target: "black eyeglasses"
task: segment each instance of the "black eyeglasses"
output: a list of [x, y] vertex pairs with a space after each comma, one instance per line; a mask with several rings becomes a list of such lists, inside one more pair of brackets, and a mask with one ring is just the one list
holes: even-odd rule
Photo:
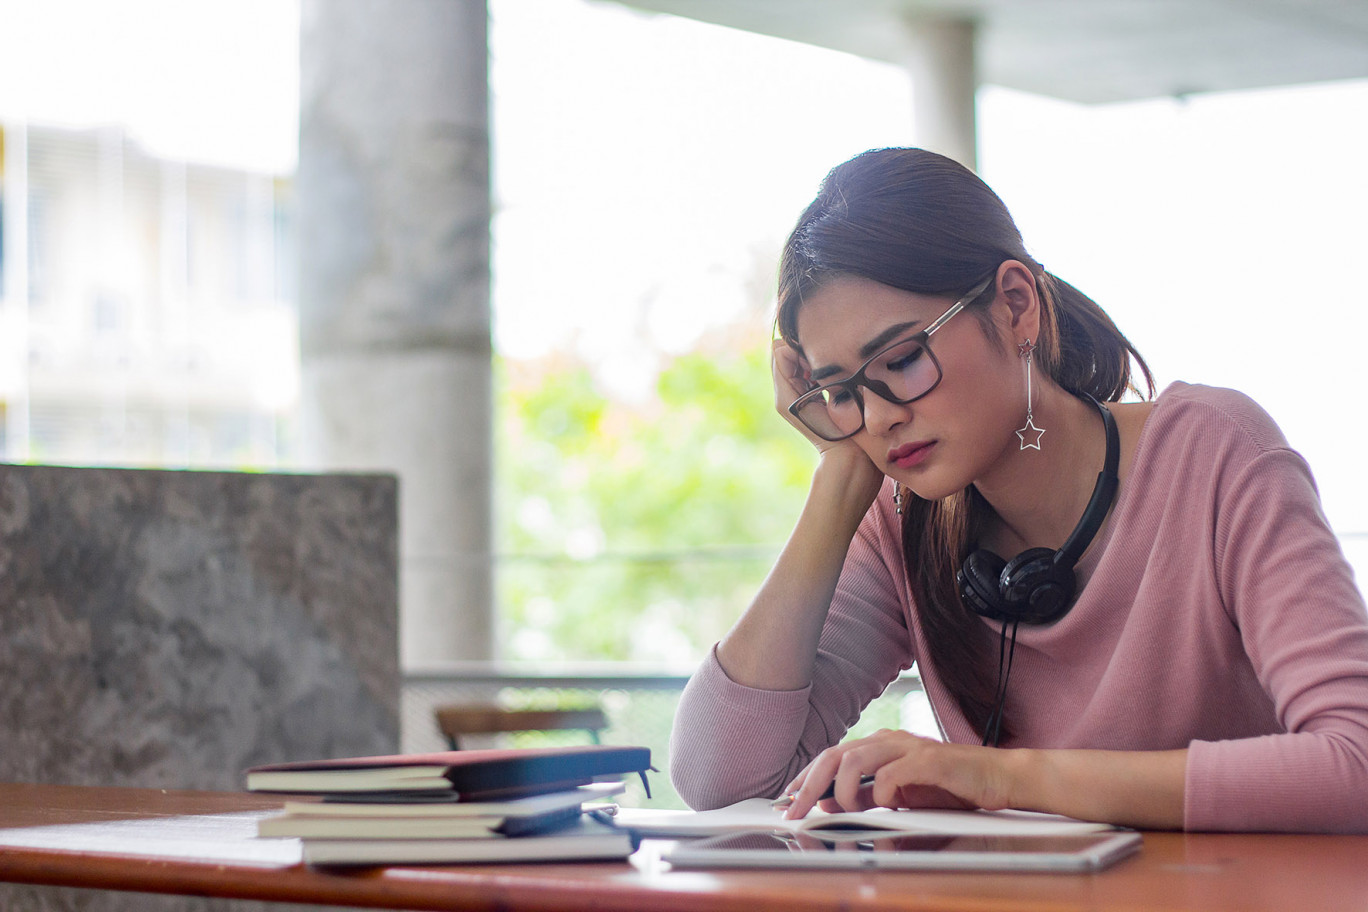
[[812, 389], [793, 402], [788, 409], [803, 425], [826, 441], [838, 441], [851, 437], [865, 426], [864, 402], [861, 386], [891, 403], [907, 404], [925, 396], [934, 390], [942, 378], [941, 366], [929, 346], [929, 338], [989, 287], [995, 277], [994, 273], [978, 284], [923, 330], [880, 351], [868, 360], [849, 378]]

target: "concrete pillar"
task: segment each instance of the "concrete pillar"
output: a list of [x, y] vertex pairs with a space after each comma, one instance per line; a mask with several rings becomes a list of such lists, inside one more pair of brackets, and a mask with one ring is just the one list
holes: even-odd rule
[[1, 454], [7, 461], [22, 462], [30, 459], [30, 410], [28, 377], [29, 355], [29, 261], [28, 130], [26, 121], [0, 123], [0, 194], [5, 202], [0, 229], [0, 258], [3, 262], [3, 285], [0, 289], [0, 299], [4, 304], [4, 310], [0, 312], [6, 331], [0, 343], [0, 351], [7, 349], [4, 359], [16, 367], [12, 376], [0, 378], [0, 395], [4, 400], [4, 446]]
[[395, 472], [399, 475], [400, 656], [405, 668], [454, 659], [489, 659], [492, 647], [492, 394], [489, 283], [490, 164], [489, 160], [487, 18], [486, 0], [304, 0], [301, 12], [300, 158], [298, 172], [303, 450], [312, 468]]
[[913, 85], [914, 127], [917, 145], [946, 155], [975, 170], [977, 163], [976, 90], [978, 85], [975, 48], [976, 24], [969, 20], [914, 18], [908, 22], [909, 53], [907, 63]]

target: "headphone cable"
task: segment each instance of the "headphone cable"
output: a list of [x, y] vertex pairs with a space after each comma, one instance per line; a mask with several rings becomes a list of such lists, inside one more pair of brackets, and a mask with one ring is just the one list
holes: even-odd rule
[[1019, 620], [1011, 622], [1010, 649], [1007, 636], [1008, 621], [1004, 620], [1001, 627], [999, 649], [998, 681], [995, 690], [995, 706], [988, 720], [982, 745], [997, 747], [1000, 739], [1002, 723], [1005, 713], [1005, 701], [1014, 657]]

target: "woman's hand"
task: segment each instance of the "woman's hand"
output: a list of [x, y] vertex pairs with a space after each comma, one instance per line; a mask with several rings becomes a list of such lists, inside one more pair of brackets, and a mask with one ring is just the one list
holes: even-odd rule
[[833, 444], [816, 436], [788, 411], [788, 407], [798, 398], [814, 387], [810, 377], [810, 368], [804, 356], [781, 338], [774, 340], [772, 354], [772, 370], [775, 393], [775, 406], [780, 415], [816, 446], [819, 451]]
[[[799, 819], [818, 804], [820, 795], [834, 782], [834, 797], [820, 803], [825, 811], [864, 810], [874, 807], [917, 808], [1001, 809], [1009, 806], [1008, 776], [1005, 762], [1008, 752], [982, 747], [948, 744], [916, 736], [904, 731], [883, 730], [868, 737], [823, 750], [793, 781], [785, 792], [796, 795], [785, 816]], [[873, 776], [872, 783], [862, 783], [862, 779]]]
[[853, 477], [862, 482], [869, 498], [866, 505], [873, 500], [883, 483], [884, 475], [853, 439], [834, 442], [824, 440], [813, 433], [788, 411], [789, 405], [812, 388], [810, 368], [802, 354], [790, 346], [782, 339], [776, 339], [773, 346], [772, 369], [775, 391], [775, 406], [780, 415], [810, 441], [824, 461], [831, 456], [838, 460], [847, 460], [848, 471], [856, 473]]
[[[830, 784], [835, 783], [834, 797], [820, 804], [826, 811], [863, 810], [873, 807], [1014, 809], [1038, 811], [1144, 829], [1178, 829], [1183, 826], [1187, 750], [1137, 751], [1070, 749], [1002, 749], [933, 741], [904, 732], [886, 730], [824, 750], [797, 776], [786, 791], [796, 795], [785, 816], [796, 819], [807, 814]], [[871, 776], [874, 781], [862, 784], [862, 778]]]

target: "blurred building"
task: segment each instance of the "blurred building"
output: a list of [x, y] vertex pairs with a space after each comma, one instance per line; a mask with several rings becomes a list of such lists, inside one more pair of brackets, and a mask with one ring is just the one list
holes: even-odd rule
[[11, 124], [1, 135], [0, 205], [3, 215], [0, 249], [0, 452], [7, 461], [187, 466], [273, 467], [289, 455], [298, 392], [297, 321], [290, 182], [274, 176], [158, 159], [128, 140], [121, 129], [75, 130]]

